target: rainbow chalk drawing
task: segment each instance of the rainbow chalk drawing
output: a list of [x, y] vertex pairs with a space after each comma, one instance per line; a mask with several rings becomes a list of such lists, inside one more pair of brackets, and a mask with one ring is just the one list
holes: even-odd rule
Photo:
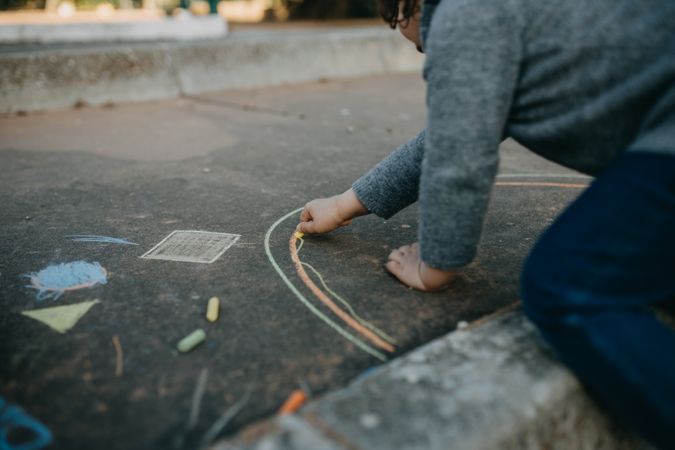
[[333, 293], [333, 296], [346, 306], [348, 306], [350, 313], [346, 312], [342, 309], [325, 293], [311, 280], [304, 268], [306, 266], [310, 267], [320, 279], [326, 290], [327, 286], [322, 275], [311, 266], [302, 263], [299, 257], [297, 247], [297, 241], [303, 242], [302, 237], [302, 233], [296, 232], [291, 235], [289, 242], [289, 250], [298, 275], [303, 282], [315, 296], [348, 326], [368, 340], [374, 345], [392, 354], [395, 350], [393, 343], [384, 338], [382, 332], [371, 324], [357, 316], [350, 304], [338, 295], [336, 296], [332, 290], [327, 289], [328, 293]]
[[271, 236], [275, 229], [283, 222], [293, 216], [298, 214], [304, 208], [299, 208], [288, 213], [279, 219], [267, 230], [264, 241], [265, 250], [268, 258], [271, 264], [281, 279], [302, 304], [327, 325], [337, 332], [343, 337], [365, 352], [375, 357], [383, 362], [387, 360], [387, 356], [359, 339], [330, 318], [308, 300], [290, 280], [278, 264], [272, 253], [270, 242]]
[[73, 241], [78, 242], [89, 242], [109, 244], [130, 245], [136, 246], [139, 244], [131, 242], [126, 239], [95, 235], [67, 235], [66, 238]]
[[77, 290], [92, 287], [98, 284], [107, 284], [107, 271], [97, 262], [91, 263], [83, 261], [77, 261], [75, 262], [63, 263], [49, 266], [38, 272], [29, 273], [23, 276], [30, 278], [31, 284], [25, 287], [37, 290], [37, 300], [41, 301], [47, 299], [57, 300], [67, 291]]

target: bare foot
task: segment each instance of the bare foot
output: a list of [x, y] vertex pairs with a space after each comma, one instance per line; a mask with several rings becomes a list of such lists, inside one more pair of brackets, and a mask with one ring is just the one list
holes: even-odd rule
[[437, 291], [446, 288], [455, 277], [457, 272], [449, 271], [444, 271], [432, 268], [421, 260], [418, 243], [403, 246], [391, 252], [386, 265], [387, 269], [403, 283], [413, 288], [423, 291]]

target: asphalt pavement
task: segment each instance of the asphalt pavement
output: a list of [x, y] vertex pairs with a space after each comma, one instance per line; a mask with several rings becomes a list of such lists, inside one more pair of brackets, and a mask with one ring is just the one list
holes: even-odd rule
[[[245, 396], [249, 400], [220, 436], [275, 413], [291, 392], [301, 386], [317, 395], [339, 388], [383, 361], [363, 347], [375, 347], [326, 308], [298, 278], [287, 247], [296, 222], [292, 212], [311, 199], [343, 192], [361, 174], [424, 126], [424, 85], [417, 73], [224, 92], [147, 103], [121, 104], [0, 118], [0, 355], [0, 394], [43, 422], [55, 435], [55, 449], [157, 449], [194, 447], [221, 414]], [[389, 361], [455, 328], [459, 322], [475, 320], [517, 301], [519, 267], [538, 234], [577, 195], [588, 180], [535, 156], [512, 141], [503, 144], [499, 183], [493, 193], [478, 256], [449, 291], [430, 294], [409, 290], [384, 270], [387, 255], [393, 248], [416, 241], [416, 210], [414, 205], [387, 221], [371, 216], [356, 219], [353, 225], [324, 236], [305, 238], [300, 258], [319, 270], [328, 286], [346, 300], [360, 316], [395, 340], [395, 351], [376, 350]], [[203, 231], [241, 236], [212, 263], [139, 258], [175, 230]], [[99, 299], [70, 330], [62, 334], [21, 312], [49, 307], [73, 305]], [[177, 342], [198, 327], [206, 332], [206, 341], [187, 354], [176, 351]], [[220, 318], [212, 324], [205, 319], [207, 300], [214, 295], [221, 300]], [[84, 263], [102, 279], [76, 272]], [[83, 240], [80, 236], [101, 236], [122, 241]], [[283, 273], [305, 302], [283, 281]]]

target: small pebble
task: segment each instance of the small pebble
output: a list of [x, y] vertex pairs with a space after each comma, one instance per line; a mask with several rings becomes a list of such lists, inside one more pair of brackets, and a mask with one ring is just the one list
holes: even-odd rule
[[411, 228], [411, 225], [407, 224], [402, 224], [401, 227], [402, 228], [406, 229]]
[[204, 167], [202, 170], [203, 173], [210, 173], [211, 171], [211, 169], [207, 167]]
[[381, 422], [380, 418], [377, 414], [371, 413], [366, 413], [360, 416], [360, 422], [363, 427], [367, 429], [373, 429], [379, 426]]
[[353, 126], [349, 126], [345, 128], [348, 133], [353, 133], [355, 131], [355, 127]]
[[468, 322], [464, 321], [461, 321], [457, 323], [457, 329], [459, 330], [463, 330], [467, 328], [468, 328], [469, 325]]
[[109, 409], [107, 404], [102, 402], [98, 402], [95, 406], [95, 408], [96, 412], [100, 413], [104, 413], [108, 412]]
[[416, 384], [419, 382], [420, 378], [418, 374], [409, 372], [405, 375], [405, 379], [407, 383], [412, 384]]
[[417, 364], [419, 364], [427, 362], [427, 356], [424, 354], [420, 352], [411, 352], [408, 357], [410, 362]]

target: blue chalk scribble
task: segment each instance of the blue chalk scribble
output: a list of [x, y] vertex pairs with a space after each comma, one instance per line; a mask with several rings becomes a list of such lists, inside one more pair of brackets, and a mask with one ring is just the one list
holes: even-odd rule
[[[39, 450], [51, 444], [53, 439], [52, 433], [41, 423], [27, 414], [19, 407], [8, 403], [0, 396], [0, 450]], [[32, 440], [28, 441], [24, 441], [19, 444], [11, 444], [9, 441], [10, 432], [16, 429], [23, 429], [32, 432]]]
[[30, 278], [31, 284], [26, 287], [38, 290], [37, 297], [38, 301], [50, 298], [57, 300], [66, 291], [74, 290], [91, 287], [97, 284], [107, 284], [107, 271], [97, 262], [91, 263], [83, 261], [77, 261], [78, 262], [63, 263], [46, 267], [40, 271], [27, 274], [23, 276]]
[[126, 239], [95, 235], [67, 235], [65, 237], [73, 241], [82, 242], [108, 243], [112, 244], [129, 245], [139, 245], [136, 243], [131, 242]]

